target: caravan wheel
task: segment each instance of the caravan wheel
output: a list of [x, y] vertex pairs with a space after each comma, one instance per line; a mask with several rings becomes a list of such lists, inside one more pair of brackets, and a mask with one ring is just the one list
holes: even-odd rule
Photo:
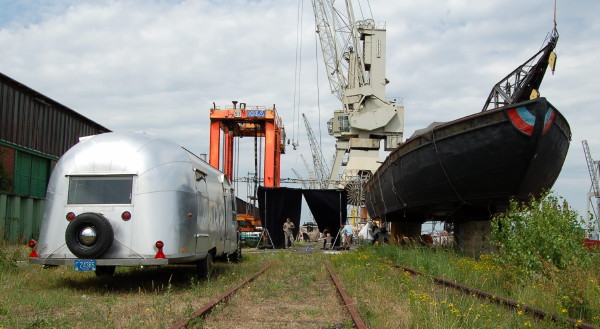
[[79, 215], [72, 220], [67, 227], [65, 234], [65, 239], [68, 249], [76, 256], [80, 258], [92, 259], [101, 257], [112, 246], [114, 238], [114, 233], [111, 224], [105, 217], [100, 214], [94, 213], [84, 213]]
[[211, 252], [209, 251], [206, 257], [207, 258], [202, 259], [197, 262], [197, 274], [199, 279], [207, 279], [210, 275], [210, 273], [212, 269], [213, 263], [213, 256]]
[[242, 261], [242, 256], [241, 243], [239, 240], [238, 242], [236, 251], [232, 253], [227, 255], [227, 257], [228, 261], [232, 261], [233, 262], [238, 263]]

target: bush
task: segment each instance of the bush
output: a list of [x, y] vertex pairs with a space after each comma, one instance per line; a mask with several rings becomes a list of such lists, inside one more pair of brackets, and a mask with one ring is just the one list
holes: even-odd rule
[[580, 216], [574, 211], [570, 209], [564, 199], [547, 194], [539, 199], [532, 198], [529, 204], [511, 201], [509, 211], [493, 218], [492, 223], [491, 241], [500, 248], [499, 252], [494, 255], [495, 260], [504, 265], [515, 266], [529, 273], [535, 273], [548, 274], [556, 270], [561, 270], [571, 266], [577, 266], [584, 268], [590, 264], [590, 256], [583, 246], [585, 231], [580, 225]]
[[11, 269], [16, 268], [17, 261], [27, 261], [27, 252], [30, 249], [22, 245], [18, 245], [10, 244], [4, 241], [0, 241], [0, 271], [5, 271]]

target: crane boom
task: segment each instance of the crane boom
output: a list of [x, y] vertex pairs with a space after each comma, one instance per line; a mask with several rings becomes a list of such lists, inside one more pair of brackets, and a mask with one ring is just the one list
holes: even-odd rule
[[313, 159], [314, 163], [315, 173], [315, 178], [319, 181], [322, 188], [326, 188], [328, 184], [329, 173], [329, 169], [323, 156], [321, 150], [320, 146], [318, 145], [310, 124], [307, 119], [304, 113], [302, 113], [308, 137]]
[[312, 1], [315, 17], [316, 33], [318, 33], [324, 61], [329, 80], [330, 88], [333, 94], [341, 101], [343, 98], [343, 89], [347, 84], [347, 80], [344, 74], [342, 64], [339, 60], [338, 49], [335, 39], [335, 19], [333, 3], [328, 9], [324, 1]]
[[596, 209], [595, 213], [600, 215], [600, 189], [598, 176], [600, 173], [600, 166], [598, 162], [593, 160], [591, 154], [587, 141], [588, 140], [583, 140], [582, 143], [590, 176], [592, 183], [592, 192], [587, 196], [591, 199], [588, 202], [588, 210], [586, 216], [586, 220], [587, 224], [586, 230], [593, 227], [596, 232], [596, 235], [600, 234], [600, 219], [596, 215], [596, 225], [590, 224], [590, 214], [589, 209], [591, 202], [592, 195], [596, 200]]
[[592, 158], [590, 150], [588, 145], [587, 140], [583, 140], [582, 143], [587, 164], [592, 183], [592, 188], [593, 194], [596, 198], [600, 198], [600, 189], [598, 179], [598, 167]]
[[558, 33], [555, 28], [548, 39], [547, 44], [531, 58], [517, 68], [494, 86], [488, 97], [484, 106], [483, 111], [536, 98], [539, 96], [539, 88], [544, 77], [547, 67], [550, 66], [553, 72], [555, 67], [556, 56], [553, 51], [558, 41]]
[[292, 171], [295, 175], [298, 180], [301, 184], [303, 188], [310, 188], [310, 186], [308, 184], [299, 174], [293, 167], [292, 170]]

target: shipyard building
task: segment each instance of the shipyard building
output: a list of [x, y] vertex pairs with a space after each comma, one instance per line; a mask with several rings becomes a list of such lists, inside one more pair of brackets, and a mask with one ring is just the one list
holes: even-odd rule
[[46, 190], [51, 171], [59, 157], [78, 141], [80, 137], [109, 132], [110, 130], [46, 96], [1, 73], [0, 75], [0, 238], [14, 242], [25, 241], [38, 234], [45, 203]]

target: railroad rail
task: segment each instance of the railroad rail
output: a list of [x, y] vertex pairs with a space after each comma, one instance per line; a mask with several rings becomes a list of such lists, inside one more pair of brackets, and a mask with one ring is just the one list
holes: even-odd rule
[[[456, 282], [433, 276], [427, 274], [405, 266], [394, 264], [393, 267], [407, 272], [415, 276], [430, 277], [436, 284], [452, 288], [469, 295], [485, 299], [497, 304], [513, 309], [519, 309], [539, 319], [547, 319], [559, 323], [567, 323], [579, 328], [590, 329], [600, 329], [600, 328], [576, 319], [561, 317], [555, 314], [547, 312], [541, 309], [471, 287]], [[186, 328], [191, 324], [200, 319], [205, 319], [217, 305], [224, 303], [243, 287], [267, 271], [275, 262], [271, 262], [266, 265], [260, 270], [206, 304], [192, 313], [189, 318], [180, 320], [169, 329], [177, 329]], [[341, 282], [329, 262], [324, 261], [325, 266], [341, 300], [341, 303], [349, 315], [355, 328], [360, 329], [367, 329], [367, 326], [360, 316], [353, 300], [345, 291]], [[307, 323], [317, 324], [307, 320], [303, 320]]]
[[217, 297], [200, 308], [191, 314], [190, 318], [182, 320], [173, 325], [170, 329], [177, 329], [186, 328], [189, 323], [194, 320], [198, 318], [204, 318], [218, 305], [224, 302], [238, 291], [242, 287], [248, 283], [252, 281], [257, 277], [266, 271], [274, 262], [271, 262], [266, 265], [260, 270], [247, 278], [239, 284], [230, 289]]
[[[240, 289], [255, 279], [262, 274], [273, 265], [274, 262], [271, 262], [258, 271], [247, 278], [240, 283], [225, 292], [192, 313], [189, 318], [180, 320], [169, 328], [172, 329], [178, 329], [187, 328], [189, 324], [194, 322], [199, 319], [205, 319], [215, 307], [225, 302], [230, 298]], [[360, 329], [368, 329], [354, 305], [354, 303], [350, 296], [346, 293], [339, 279], [328, 262], [324, 262], [332, 281], [336, 288], [336, 290], [343, 303], [342, 303], [351, 318], [355, 328]]]
[[356, 328], [361, 329], [365, 329], [368, 328], [360, 316], [357, 310], [354, 306], [354, 303], [350, 297], [345, 291], [342, 286], [337, 276], [333, 271], [333, 270], [327, 261], [325, 264], [328, 271], [331, 277], [331, 278], [335, 285], [338, 292], [344, 303], [344, 305], [352, 318], [353, 321]]
[[438, 277], [434, 277], [405, 266], [394, 264], [393, 267], [401, 269], [413, 275], [429, 277], [437, 284], [453, 288], [467, 294], [474, 295], [480, 298], [488, 299], [497, 304], [506, 306], [513, 309], [521, 308], [526, 312], [540, 319], [549, 319], [555, 322], [567, 322], [576, 327], [587, 329], [600, 329], [599, 327], [571, 318], [565, 318], [542, 310], [538, 308], [523, 304], [513, 300], [502, 297], [474, 288]]

